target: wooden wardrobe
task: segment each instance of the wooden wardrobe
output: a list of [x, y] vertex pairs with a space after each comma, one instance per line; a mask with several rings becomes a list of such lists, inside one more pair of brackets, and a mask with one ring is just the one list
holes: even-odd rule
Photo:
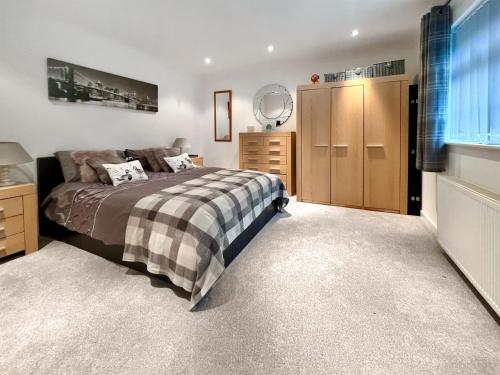
[[407, 210], [408, 106], [408, 78], [404, 75], [299, 86], [297, 92], [297, 201], [328, 204], [406, 214]]

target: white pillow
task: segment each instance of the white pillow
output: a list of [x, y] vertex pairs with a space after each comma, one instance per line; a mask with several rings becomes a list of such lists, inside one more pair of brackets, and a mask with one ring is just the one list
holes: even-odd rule
[[139, 160], [135, 160], [130, 162], [118, 164], [101, 164], [107, 171], [112, 182], [113, 186], [117, 186], [121, 184], [136, 181], [144, 180], [148, 180], [148, 177], [144, 171], [141, 164]]
[[165, 161], [170, 167], [173, 171], [175, 173], [185, 170], [190, 169], [196, 167], [187, 153], [180, 154], [182, 155], [171, 157], [165, 157], [164, 159]]

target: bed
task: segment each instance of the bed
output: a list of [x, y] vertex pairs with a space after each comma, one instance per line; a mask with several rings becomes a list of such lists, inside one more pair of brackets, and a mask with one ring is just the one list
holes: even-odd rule
[[193, 310], [207, 293], [225, 268], [232, 262], [248, 243], [287, 202], [286, 191], [278, 177], [258, 172], [212, 168], [197, 168], [178, 173], [152, 173], [149, 180], [116, 186], [100, 184], [65, 183], [59, 161], [54, 157], [37, 158], [40, 234], [65, 242], [130, 268], [168, 281], [191, 293], [191, 306]]

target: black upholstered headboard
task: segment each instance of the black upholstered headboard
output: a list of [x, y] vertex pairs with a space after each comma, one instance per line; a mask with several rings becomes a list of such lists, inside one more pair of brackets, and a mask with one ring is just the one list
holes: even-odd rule
[[42, 157], [36, 159], [37, 167], [37, 175], [39, 211], [39, 226], [41, 235], [48, 235], [53, 230], [51, 229], [56, 225], [48, 219], [43, 212], [45, 208], [42, 205], [45, 199], [55, 187], [64, 182], [64, 178], [60, 163], [56, 157], [52, 156], [50, 157]]
[[41, 205], [45, 199], [55, 187], [64, 182], [64, 178], [61, 167], [60, 163], [56, 157], [53, 156], [49, 157], [45, 157], [37, 158], [37, 172], [38, 194], [39, 204]]

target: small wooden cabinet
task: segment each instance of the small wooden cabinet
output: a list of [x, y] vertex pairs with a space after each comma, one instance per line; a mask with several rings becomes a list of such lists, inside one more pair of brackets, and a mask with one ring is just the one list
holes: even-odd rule
[[197, 156], [190, 156], [191, 159], [195, 165], [200, 167], [204, 166], [204, 161], [203, 157]]
[[239, 138], [239, 164], [241, 169], [253, 170], [270, 173], [278, 175], [283, 182], [290, 196], [295, 195], [295, 169], [296, 161], [295, 157], [296, 143], [295, 132], [257, 132], [253, 133], [240, 133]]
[[0, 258], [22, 251], [27, 254], [38, 250], [38, 224], [37, 207], [36, 188], [34, 184], [18, 184], [12, 186], [4, 187], [0, 187]]

